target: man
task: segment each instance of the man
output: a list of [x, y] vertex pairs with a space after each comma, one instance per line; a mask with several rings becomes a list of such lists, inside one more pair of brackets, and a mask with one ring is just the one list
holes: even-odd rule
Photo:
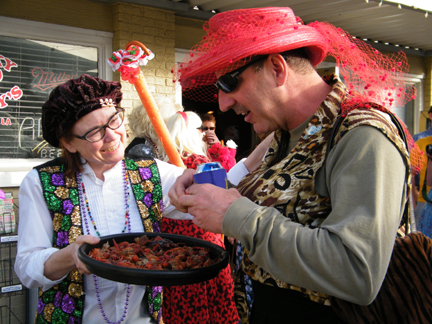
[[200, 116], [202, 121], [201, 131], [204, 132], [203, 141], [206, 143], [207, 155], [212, 162], [219, 162], [223, 168], [229, 171], [236, 163], [235, 157], [237, 152], [237, 146], [234, 141], [230, 140], [227, 141], [226, 146], [220, 141], [216, 135], [215, 131], [216, 127], [216, 120], [212, 113], [207, 113]]
[[[414, 176], [414, 181], [415, 185], [412, 187], [413, 201], [415, 205], [415, 212], [416, 226], [418, 227], [419, 218], [422, 210], [426, 201], [423, 196], [424, 177], [426, 170], [426, 160], [422, 165], [420, 173], [416, 173]], [[432, 144], [432, 126], [426, 130], [417, 134], [413, 135], [413, 138], [422, 152], [425, 152], [427, 145]], [[428, 111], [429, 121], [432, 121], [432, 105]], [[426, 190], [426, 198], [428, 192]], [[429, 140], [424, 138], [429, 137]]]
[[[418, 133], [414, 135], [413, 136], [414, 141], [416, 141], [416, 142], [420, 139], [428, 136], [432, 136], [432, 124], [428, 129], [422, 132]], [[428, 112], [428, 113], [429, 119], [428, 117], [429, 122], [432, 121], [432, 106], [431, 106]]]
[[421, 151], [425, 153], [422, 162], [421, 166], [420, 173], [415, 174], [414, 179], [416, 179], [415, 186], [412, 186], [412, 190], [413, 200], [415, 203], [415, 211], [414, 209], [416, 228], [420, 227], [419, 226], [420, 216], [423, 209], [428, 198], [428, 194], [431, 187], [427, 185], [426, 180], [427, 167], [429, 159], [432, 154], [432, 134], [421, 138], [416, 141], [417, 146]]
[[220, 141], [216, 135], [215, 131], [216, 129], [216, 120], [213, 114], [207, 113], [200, 116], [203, 124], [203, 126], [202, 130], [203, 130], [205, 134], [203, 138], [203, 140], [207, 145], [207, 149], [213, 145], [213, 144], [220, 143]]
[[[394, 125], [389, 118], [386, 107], [413, 94], [406, 93], [402, 77], [397, 81], [388, 78], [402, 75], [405, 61], [393, 62], [330, 24], [316, 22], [306, 26], [294, 14], [290, 8], [259, 8], [224, 12], [214, 16], [204, 28], [209, 34], [192, 49], [188, 64], [184, 64], [180, 73], [182, 85], [190, 97], [216, 82], [219, 105], [222, 111], [233, 110], [251, 124], [257, 133], [275, 132], [275, 137], [261, 166], [242, 180], [236, 189], [221, 189], [208, 184], [193, 184], [192, 173], [186, 171], [170, 190], [170, 200], [177, 208], [193, 215], [196, 224], [206, 229], [239, 239], [246, 248], [242, 268], [252, 279], [254, 295], [250, 323], [335, 323], [337, 319], [330, 305], [332, 296], [363, 305], [372, 303], [385, 276], [408, 192], [410, 178], [408, 153]], [[347, 86], [334, 77], [322, 79], [314, 69], [327, 55], [335, 56]], [[334, 148], [327, 153], [327, 141], [339, 114], [345, 117], [338, 131]], [[392, 66], [392, 74], [382, 66]]]

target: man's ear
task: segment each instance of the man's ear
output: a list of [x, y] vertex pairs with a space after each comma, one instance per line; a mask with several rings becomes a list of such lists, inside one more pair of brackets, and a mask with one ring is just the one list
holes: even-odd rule
[[77, 151], [77, 150], [73, 144], [67, 141], [63, 138], [59, 138], [61, 139], [59, 140], [61, 143], [66, 149], [68, 151], [71, 153], [76, 153]]
[[283, 57], [279, 54], [273, 54], [269, 55], [269, 62], [271, 65], [272, 70], [278, 86], [280, 86], [284, 84], [287, 80], [289, 74], [289, 70], [288, 65]]

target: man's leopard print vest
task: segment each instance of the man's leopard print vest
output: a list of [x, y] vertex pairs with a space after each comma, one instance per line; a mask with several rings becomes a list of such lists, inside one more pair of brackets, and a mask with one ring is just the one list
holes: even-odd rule
[[[273, 207], [291, 220], [309, 227], [319, 227], [331, 211], [331, 203], [329, 198], [319, 195], [315, 188], [315, 179], [317, 172], [325, 162], [327, 142], [337, 117], [340, 113], [341, 105], [346, 89], [342, 82], [336, 82], [331, 92], [313, 116], [294, 149], [283, 160], [271, 167], [267, 167], [277, 149], [277, 140], [272, 142], [267, 156], [259, 169], [246, 176], [239, 184], [237, 188], [241, 194], [261, 206]], [[409, 183], [410, 172], [409, 156], [402, 139], [398, 135], [398, 130], [385, 113], [376, 109], [363, 109], [352, 110], [344, 120], [335, 138], [335, 143], [349, 131], [354, 128], [363, 125], [375, 126], [394, 143], [404, 157], [407, 168], [407, 183]], [[283, 282], [275, 278], [248, 258], [248, 251], [245, 251], [242, 265], [244, 270], [253, 280], [287, 289], [292, 289], [303, 293], [314, 302], [330, 305], [329, 296]], [[281, 131], [275, 133], [276, 138], [280, 139]]]

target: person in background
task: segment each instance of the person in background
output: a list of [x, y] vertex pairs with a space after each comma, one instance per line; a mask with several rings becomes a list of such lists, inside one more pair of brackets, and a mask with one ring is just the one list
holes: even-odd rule
[[[416, 225], [418, 226], [419, 217], [422, 210], [424, 206], [425, 200], [422, 191], [420, 191], [420, 187], [423, 187], [423, 184], [420, 183], [420, 174], [426, 170], [422, 169], [420, 173], [417, 172], [413, 174], [414, 184], [412, 187], [413, 203], [415, 211]], [[432, 125], [425, 130], [419, 133], [413, 135], [413, 138], [416, 142], [423, 138], [432, 136]], [[430, 124], [432, 120], [432, 105], [428, 112], [428, 123]], [[427, 141], [422, 141], [417, 143], [423, 147], [427, 145]]]
[[[164, 287], [163, 319], [166, 324], [196, 323], [205, 324], [230, 324], [238, 323], [238, 315], [234, 300], [234, 287], [230, 265], [220, 272], [217, 277], [202, 283], [180, 286]], [[205, 144], [202, 139], [203, 134], [200, 130], [202, 124], [199, 115], [193, 112], [179, 110], [165, 122], [173, 142], [180, 154], [185, 165], [189, 169], [196, 169], [198, 165], [209, 162], [205, 152]], [[206, 240], [225, 248], [222, 236], [202, 229], [194, 224], [192, 218], [188, 220], [163, 218], [161, 228], [162, 232], [189, 236]]]
[[[132, 133], [133, 139], [126, 148], [126, 153], [139, 156], [145, 156], [147, 155], [167, 162], [168, 158], [164, 150], [159, 150], [159, 139], [147, 113], [141, 102], [140, 104], [136, 105], [128, 116], [129, 128]], [[160, 94], [153, 94], [153, 97], [158, 108], [161, 116], [165, 123], [167, 119], [173, 115], [178, 111], [182, 109], [181, 105], [172, 103], [171, 99]]]
[[[421, 132], [413, 135], [412, 138], [413, 136], [414, 141], [416, 141], [416, 142], [420, 139], [425, 137], [432, 136], [432, 125], [430, 125], [430, 127], [424, 131]], [[428, 122], [431, 123], [432, 119], [432, 106], [431, 106], [428, 111]]]
[[[208, 184], [193, 184], [193, 170], [186, 170], [169, 191], [171, 202], [180, 210], [189, 210], [195, 224], [207, 230], [239, 239], [245, 248], [241, 268], [251, 277], [254, 295], [250, 323], [335, 323], [339, 321], [331, 305], [332, 297], [363, 305], [370, 304], [378, 293], [386, 273], [410, 188], [410, 164], [408, 150], [395, 124], [391, 122], [389, 109], [412, 99], [415, 90], [404, 83], [407, 69], [406, 58], [402, 52], [393, 58], [385, 56], [341, 29], [324, 22], [313, 22], [307, 25], [287, 7], [229, 10], [214, 16], [203, 26], [207, 34], [191, 51], [176, 77], [181, 81], [184, 95], [190, 97], [207, 90], [209, 98], [217, 98], [221, 112], [231, 109], [251, 124], [257, 133], [276, 132], [263, 162], [258, 169], [245, 176], [237, 187], [228, 190]], [[334, 75], [322, 79], [315, 69], [328, 55], [333, 56], [345, 84]], [[333, 149], [327, 152], [329, 137], [339, 116], [344, 118], [338, 129]], [[408, 135], [410, 148], [416, 147], [412, 138]], [[244, 305], [237, 305], [240, 313]]]
[[43, 137], [51, 145], [62, 149], [62, 157], [41, 165], [29, 172], [24, 179], [19, 191], [20, 207], [20, 220], [18, 230], [17, 252], [14, 269], [21, 282], [28, 288], [40, 287], [36, 323], [150, 323], [151, 319], [161, 322], [161, 287], [150, 287], [114, 282], [91, 274], [78, 257], [78, 249], [83, 243], [96, 244], [101, 236], [135, 232], [159, 232], [162, 215], [180, 214], [169, 202], [167, 191], [184, 169], [149, 157], [133, 160], [125, 157], [126, 135], [124, 124], [124, 109], [120, 107], [122, 95], [120, 82], [106, 81], [88, 74], [56, 86], [42, 108], [42, 119]]
[[216, 120], [213, 114], [208, 113], [201, 115], [202, 127], [201, 131], [204, 133], [203, 140], [206, 144], [207, 148], [207, 155], [212, 162], [220, 162], [223, 168], [225, 168], [228, 172], [236, 163], [235, 157], [236, 155], [236, 150], [237, 146], [234, 141], [228, 140], [225, 147], [223, 144], [218, 138], [215, 133], [216, 127]]
[[424, 153], [419, 173], [413, 173], [414, 178], [418, 178], [417, 184], [412, 187], [413, 203], [415, 207], [414, 211], [416, 228], [419, 229], [420, 216], [424, 207], [426, 202], [429, 200], [428, 195], [431, 187], [427, 184], [426, 177], [428, 163], [430, 154], [432, 156], [432, 136], [428, 136], [420, 138], [416, 142], [416, 143], [420, 150]]
[[432, 190], [430, 189], [432, 186], [432, 150], [428, 150], [428, 151], [425, 155], [427, 160], [426, 165], [426, 169], [425, 182], [424, 186], [427, 186], [429, 189], [427, 197], [425, 197], [425, 202], [424, 206], [421, 211], [418, 221], [417, 230], [421, 232], [430, 238], [432, 238]]

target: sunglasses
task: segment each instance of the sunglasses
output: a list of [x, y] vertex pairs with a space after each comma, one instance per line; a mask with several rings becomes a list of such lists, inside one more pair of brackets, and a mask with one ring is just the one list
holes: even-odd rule
[[202, 132], [209, 130], [214, 131], [215, 129], [215, 127], [204, 127], [202, 124], [201, 126], [196, 129], [198, 129]]
[[255, 63], [263, 59], [267, 58], [267, 56], [259, 56], [258, 58], [237, 69], [222, 76], [216, 81], [215, 86], [219, 89], [226, 93], [230, 93], [232, 92], [238, 87], [239, 83], [239, 78], [238, 80], [239, 75], [243, 72], [249, 67]]

